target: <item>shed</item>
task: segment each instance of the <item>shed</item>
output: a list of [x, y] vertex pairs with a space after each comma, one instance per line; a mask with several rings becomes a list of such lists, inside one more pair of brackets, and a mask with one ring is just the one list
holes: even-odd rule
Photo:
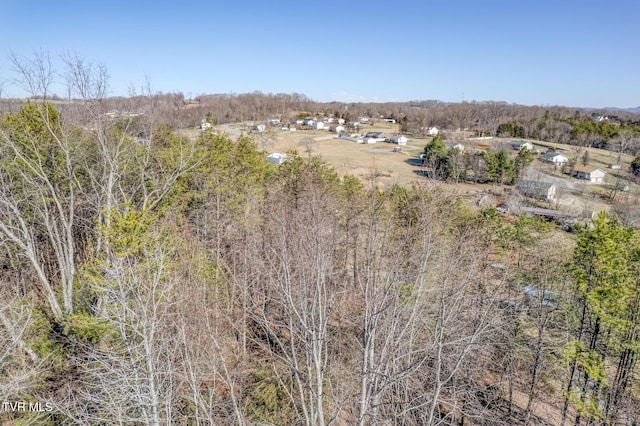
[[267, 156], [267, 162], [273, 164], [280, 164], [284, 163], [288, 158], [288, 155], [283, 153], [273, 153]]

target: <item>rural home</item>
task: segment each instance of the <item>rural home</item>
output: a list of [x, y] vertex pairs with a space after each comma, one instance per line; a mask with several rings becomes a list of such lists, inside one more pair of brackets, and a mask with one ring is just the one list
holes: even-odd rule
[[579, 179], [583, 179], [588, 181], [592, 183], [602, 183], [604, 180], [605, 173], [599, 169], [587, 166], [575, 166], [573, 170], [573, 176]]
[[367, 132], [366, 134], [365, 132], [364, 138], [372, 138], [379, 142], [385, 141], [387, 137], [386, 136], [383, 132]]
[[513, 141], [509, 143], [514, 151], [515, 150], [519, 151], [526, 148], [530, 151], [534, 150], [533, 149], [533, 145], [529, 142], [523, 141]]
[[435, 136], [438, 135], [439, 131], [436, 127], [429, 127], [427, 130], [427, 135], [431, 136]]
[[329, 131], [335, 132], [338, 133], [344, 132], [345, 128], [344, 126], [340, 125], [334, 125], [336, 126], [331, 126], [329, 127]]
[[616, 163], [610, 163], [612, 164], [608, 164], [608, 168], [614, 170], [619, 170], [621, 169], [621, 165]]
[[544, 161], [552, 163], [556, 166], [561, 166], [566, 165], [568, 161], [567, 157], [561, 154], [554, 152], [546, 152], [543, 157]]
[[264, 132], [266, 129], [266, 125], [264, 124], [259, 124], [255, 126], [255, 130], [259, 132]]
[[555, 198], [556, 192], [556, 187], [554, 183], [521, 180], [521, 181], [516, 182], [515, 189], [527, 197], [535, 198], [547, 201], [551, 201]]
[[281, 164], [285, 162], [288, 158], [288, 155], [283, 153], [273, 153], [269, 155], [268, 154], [267, 159], [268, 163], [275, 164]]
[[321, 130], [325, 128], [325, 123], [324, 123], [321, 121], [317, 122], [314, 122], [312, 125], [313, 128], [317, 130]]
[[406, 144], [408, 140], [405, 136], [399, 136], [395, 137], [387, 139], [389, 142], [394, 143], [400, 145], [406, 145]]

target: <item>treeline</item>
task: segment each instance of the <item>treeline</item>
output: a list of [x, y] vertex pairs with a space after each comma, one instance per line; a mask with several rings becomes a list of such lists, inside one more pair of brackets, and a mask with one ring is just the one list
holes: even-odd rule
[[640, 123], [632, 120], [636, 118], [621, 119], [617, 116], [606, 116], [593, 113], [591, 116], [583, 117], [576, 113], [574, 117], [553, 117], [546, 111], [544, 115], [529, 122], [519, 121], [509, 121], [498, 125], [496, 136], [509, 137], [528, 138], [584, 146], [591, 146], [636, 155], [640, 154]]
[[[461, 150], [455, 146], [448, 149], [441, 135], [437, 135], [425, 146], [422, 160], [424, 166], [430, 167], [434, 177], [442, 180], [457, 181], [471, 178], [476, 181], [513, 185], [520, 178], [524, 168], [533, 162], [533, 154], [527, 149], [519, 150], [518, 154], [514, 159], [506, 148], [498, 150], [489, 149], [473, 153]], [[467, 176], [467, 171], [471, 172], [473, 176]]]
[[[36, 424], [361, 424], [553, 424], [589, 420], [597, 424], [638, 418], [636, 367], [638, 348], [639, 253], [638, 232], [603, 215], [572, 237], [554, 232], [552, 225], [524, 217], [505, 222], [493, 209], [474, 211], [436, 186], [393, 187], [385, 192], [348, 175], [341, 177], [318, 157], [303, 158], [295, 153], [281, 166], [270, 165], [253, 140], [206, 134], [187, 140], [167, 126], [136, 117], [103, 119], [99, 111], [84, 110], [90, 128], [43, 102], [31, 102], [0, 120], [0, 284], [0, 400], [30, 404], [33, 410], [3, 410], [2, 421]], [[139, 137], [140, 129], [147, 129], [148, 139]]]

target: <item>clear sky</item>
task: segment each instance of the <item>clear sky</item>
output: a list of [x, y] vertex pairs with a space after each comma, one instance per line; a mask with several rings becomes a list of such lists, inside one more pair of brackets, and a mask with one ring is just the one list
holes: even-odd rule
[[31, 58], [34, 51], [46, 50], [54, 60], [65, 50], [91, 61], [103, 63], [108, 68], [111, 95], [127, 95], [131, 88], [141, 88], [148, 76], [153, 91], [180, 92], [191, 98], [204, 93], [243, 93], [257, 90], [267, 93], [302, 93], [317, 101], [400, 101], [428, 99], [457, 102], [494, 100], [529, 105], [561, 105], [581, 107], [635, 107], [640, 105], [640, 0], [599, 1], [585, 0], [430, 0], [380, 1], [376, 0], [274, 1], [158, 0], [154, 1], [0, 0], [0, 61], [0, 77], [4, 82], [2, 95], [22, 95], [10, 80], [15, 77], [8, 52]]

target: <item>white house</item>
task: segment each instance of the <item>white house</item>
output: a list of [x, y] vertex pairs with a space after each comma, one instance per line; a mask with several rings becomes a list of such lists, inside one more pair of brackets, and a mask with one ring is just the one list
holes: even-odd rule
[[568, 161], [567, 157], [561, 154], [554, 152], [546, 152], [543, 157], [544, 161], [552, 163], [556, 166], [561, 166], [566, 165]]
[[266, 129], [266, 125], [264, 124], [259, 124], [255, 126], [256, 131], [260, 132], [264, 132]]
[[341, 118], [340, 118], [337, 120], [339, 125], [343, 125], [345, 124], [345, 120]]
[[408, 140], [405, 136], [400, 136], [396, 137], [390, 138], [391, 143], [395, 143], [402, 146], [406, 145]]
[[273, 153], [269, 155], [268, 154], [267, 159], [268, 163], [275, 164], [281, 164], [285, 162], [288, 158], [288, 155], [283, 153]]
[[534, 150], [533, 149], [533, 145], [529, 142], [523, 141], [513, 141], [509, 143], [514, 151], [515, 150], [519, 151], [526, 148], [530, 151]]
[[344, 132], [345, 128], [345, 127], [341, 125], [337, 125], [335, 126], [330, 126], [329, 129], [330, 131], [338, 133]]
[[374, 131], [376, 132], [366, 132], [364, 135], [365, 138], [372, 138], [376, 139], [377, 142], [384, 142], [387, 138], [387, 136], [382, 132]]
[[587, 180], [592, 183], [603, 183], [604, 181], [605, 172], [595, 168], [586, 166], [575, 166], [573, 170], [573, 174], [575, 178]]
[[427, 130], [427, 135], [432, 136], [434, 136], [438, 135], [439, 131], [436, 127], [432, 126], [434, 127], [429, 127]]
[[313, 128], [317, 130], [321, 130], [325, 128], [325, 123], [321, 122], [323, 121], [317, 121], [319, 122], [314, 122], [312, 125]]
[[524, 180], [516, 182], [515, 189], [524, 195], [530, 197], [544, 200], [551, 201], [555, 198], [556, 194], [556, 188], [555, 184], [545, 182], [529, 181]]

